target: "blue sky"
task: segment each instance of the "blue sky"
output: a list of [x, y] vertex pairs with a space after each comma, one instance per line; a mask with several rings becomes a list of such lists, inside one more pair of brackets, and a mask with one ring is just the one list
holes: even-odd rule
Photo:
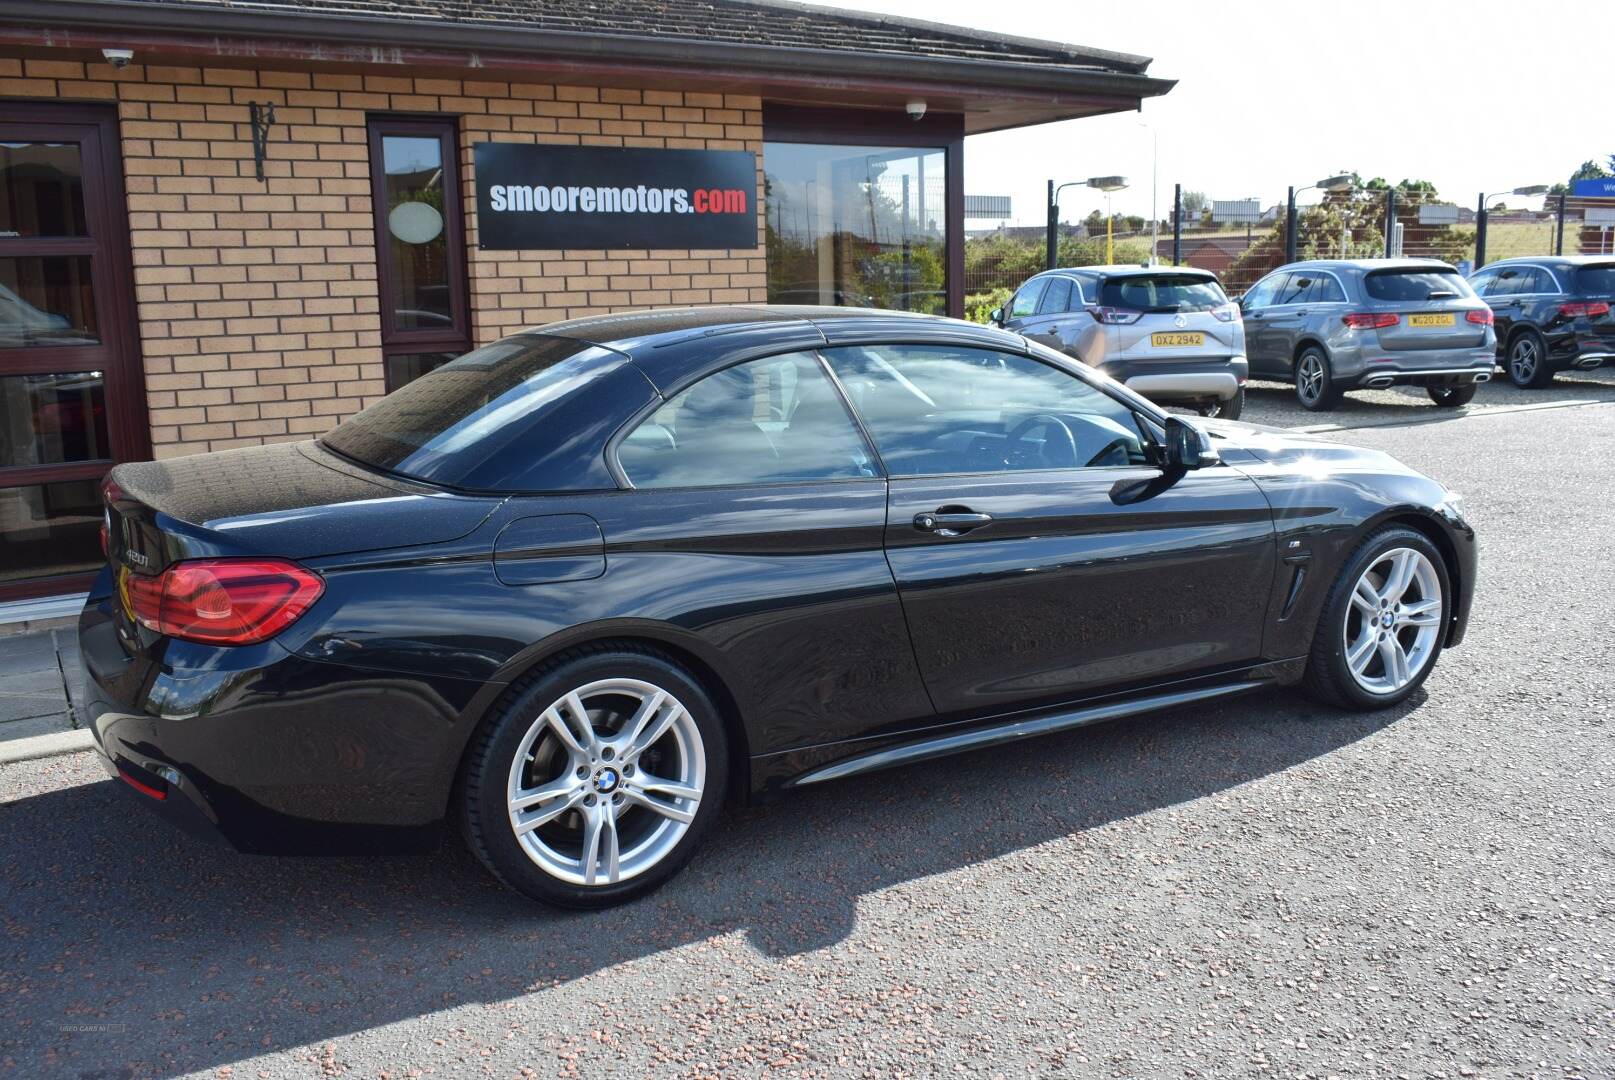
[[[1179, 81], [1170, 95], [1146, 103], [1143, 111], [972, 138], [966, 148], [966, 187], [971, 194], [1010, 194], [1019, 223], [1041, 222], [1045, 180], [1126, 174], [1132, 186], [1112, 198], [1117, 212], [1150, 214], [1152, 146], [1148, 120], [1159, 136], [1160, 213], [1166, 214], [1174, 181], [1222, 199], [1259, 197], [1265, 205], [1283, 199], [1286, 184], [1302, 185], [1338, 171], [1432, 180], [1445, 199], [1471, 205], [1479, 194], [1563, 179], [1582, 161], [1615, 153], [1608, 68], [1615, 53], [1615, 3], [1381, 2], [1324, 5], [1261, 0], [1215, 5], [1158, 0], [1148, 4], [1015, 0], [843, 0], [838, 6], [986, 28], [1153, 56], [1150, 74]], [[1104, 205], [1103, 194], [1071, 189], [1061, 199], [1066, 218], [1075, 220]], [[1510, 205], [1539, 205], [1541, 200], [1512, 199]]]

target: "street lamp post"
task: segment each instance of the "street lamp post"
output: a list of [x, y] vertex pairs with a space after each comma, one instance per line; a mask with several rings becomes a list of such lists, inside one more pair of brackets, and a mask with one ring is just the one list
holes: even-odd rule
[[1159, 191], [1158, 175], [1159, 171], [1159, 137], [1154, 125], [1141, 118], [1136, 122], [1148, 130], [1152, 137], [1151, 246], [1149, 261], [1151, 265], [1158, 263], [1159, 239], [1158, 197]]
[[1549, 190], [1547, 185], [1529, 185], [1491, 194], [1481, 193], [1477, 206], [1476, 225], [1476, 251], [1474, 269], [1478, 270], [1485, 265], [1486, 247], [1489, 215], [1488, 206], [1491, 199], [1507, 195], [1530, 197], [1544, 195]]
[[1288, 188], [1286, 222], [1285, 263], [1294, 263], [1297, 259], [1297, 210], [1296, 197], [1299, 193], [1316, 188], [1328, 192], [1348, 190], [1352, 187], [1353, 179], [1349, 174], [1342, 174], [1322, 179], [1313, 184], [1297, 188], [1292, 186]]
[[1103, 177], [1091, 177], [1083, 181], [1067, 182], [1056, 186], [1053, 180], [1048, 181], [1048, 211], [1046, 245], [1046, 269], [1052, 269], [1056, 266], [1057, 259], [1058, 205], [1059, 193], [1069, 186], [1085, 186], [1109, 193], [1127, 188], [1126, 177], [1114, 176]]

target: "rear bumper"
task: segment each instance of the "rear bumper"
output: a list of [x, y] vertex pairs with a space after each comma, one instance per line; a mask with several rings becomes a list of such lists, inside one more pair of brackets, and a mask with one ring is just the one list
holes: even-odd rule
[[1249, 365], [1244, 355], [1206, 360], [1158, 361], [1110, 361], [1099, 366], [1101, 371], [1153, 401], [1168, 403], [1231, 400], [1248, 377]]
[[128, 648], [111, 617], [93, 597], [80, 620], [80, 651], [85, 671], [87, 720], [104, 766], [139, 800], [191, 833], [215, 834], [242, 852], [269, 854], [336, 854], [430, 850], [439, 840], [464, 730], [450, 701], [427, 681], [408, 680], [295, 656], [274, 644], [215, 650], [216, 664], [210, 668], [188, 653], [182, 666]]
[[1404, 353], [1368, 360], [1354, 373], [1335, 372], [1336, 379], [1349, 388], [1377, 388], [1395, 385], [1446, 386], [1488, 381], [1496, 371], [1496, 356], [1490, 347], [1459, 350], [1435, 350], [1414, 355]]

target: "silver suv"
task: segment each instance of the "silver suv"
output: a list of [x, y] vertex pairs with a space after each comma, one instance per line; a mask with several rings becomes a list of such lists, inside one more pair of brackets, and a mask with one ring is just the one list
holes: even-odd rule
[[1132, 265], [1062, 268], [1043, 272], [1021, 285], [1008, 306], [992, 312], [994, 323], [1081, 360], [1158, 403], [1191, 407], [1206, 415], [1234, 419], [1242, 410], [1247, 369], [1244, 332], [1238, 308], [1228, 300], [1214, 274], [1189, 268]]
[[1348, 390], [1406, 384], [1424, 386], [1435, 404], [1457, 408], [1472, 400], [1477, 384], [1489, 380], [1494, 369], [1496, 344], [1492, 312], [1451, 264], [1426, 259], [1368, 259], [1364, 260], [1314, 260], [1287, 265], [1266, 276], [1241, 297], [1251, 376], [1293, 382], [1300, 405], [1315, 412], [1334, 409]]

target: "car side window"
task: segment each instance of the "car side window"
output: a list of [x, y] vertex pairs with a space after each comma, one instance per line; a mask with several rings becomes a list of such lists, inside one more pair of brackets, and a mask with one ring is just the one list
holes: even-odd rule
[[1484, 297], [1492, 295], [1497, 275], [1497, 270], [1489, 268], [1476, 273], [1469, 280], [1471, 287], [1479, 296]]
[[1024, 284], [1014, 297], [1011, 303], [1008, 314], [1010, 318], [1020, 318], [1032, 316], [1037, 310], [1040, 299], [1049, 279], [1045, 278], [1037, 278]]
[[1149, 463], [1138, 419], [1131, 408], [1069, 372], [1027, 356], [973, 347], [904, 344], [851, 346], [828, 349], [823, 352], [854, 403], [890, 477], [900, 477], [1139, 465]]
[[844, 403], [813, 353], [795, 353], [751, 361], [710, 375], [675, 396], [633, 430], [617, 447], [618, 464], [635, 488], [725, 486], [877, 476], [873, 460]]
[[1071, 279], [1062, 277], [1051, 278], [1049, 284], [1045, 290], [1038, 308], [1038, 314], [1050, 314], [1063, 313], [1068, 311], [1071, 292]]
[[1322, 274], [1318, 276], [1311, 300], [1318, 303], [1346, 303], [1347, 298], [1342, 287], [1336, 278], [1329, 274]]
[[1283, 286], [1278, 292], [1274, 303], [1278, 305], [1299, 304], [1308, 302], [1316, 284], [1317, 276], [1301, 272], [1290, 273]]
[[1093, 279], [1080, 277], [1072, 279], [1072, 286], [1068, 310], [1073, 311], [1082, 311], [1096, 294], [1096, 284]]
[[1269, 307], [1275, 302], [1274, 298], [1285, 283], [1290, 275], [1286, 273], [1273, 274], [1256, 285], [1244, 296], [1244, 306], [1247, 310]]
[[1507, 296], [1518, 295], [1525, 292], [1525, 279], [1520, 270], [1510, 267], [1499, 271], [1495, 282], [1489, 295], [1494, 296]]
[[1527, 270], [1525, 289], [1526, 294], [1548, 294], [1556, 291], [1551, 278], [1542, 268], [1532, 267]]

